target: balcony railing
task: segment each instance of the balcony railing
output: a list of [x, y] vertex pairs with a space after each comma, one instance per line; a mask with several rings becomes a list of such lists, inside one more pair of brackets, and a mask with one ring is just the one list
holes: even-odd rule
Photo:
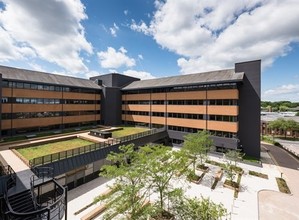
[[72, 157], [89, 152], [95, 151], [103, 148], [118, 144], [129, 142], [133, 140], [165, 131], [165, 130], [164, 126], [163, 128], [153, 129], [139, 133], [134, 134], [118, 138], [110, 139], [104, 142], [89, 145], [69, 150], [60, 152], [39, 157], [29, 160], [29, 165], [32, 167], [48, 164], [53, 162]]

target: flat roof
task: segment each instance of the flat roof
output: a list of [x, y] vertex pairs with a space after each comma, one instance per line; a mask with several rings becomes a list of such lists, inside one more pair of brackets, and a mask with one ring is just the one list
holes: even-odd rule
[[36, 71], [22, 69], [10, 67], [2, 66], [0, 66], [0, 72], [2, 76], [3, 79], [19, 81], [25, 81], [37, 83], [43, 83], [57, 85], [63, 85], [68, 86], [79, 87], [95, 89], [101, 89], [101, 87], [91, 80], [79, 78], [74, 77], [48, 73]]
[[154, 79], [135, 81], [130, 84], [121, 90], [130, 90], [139, 89], [167, 87], [180, 86], [188, 85], [205, 84], [232, 82], [242, 81], [244, 76], [244, 72], [235, 73], [234, 69], [228, 69], [224, 70], [213, 71], [207, 72], [176, 76], [166, 77]]

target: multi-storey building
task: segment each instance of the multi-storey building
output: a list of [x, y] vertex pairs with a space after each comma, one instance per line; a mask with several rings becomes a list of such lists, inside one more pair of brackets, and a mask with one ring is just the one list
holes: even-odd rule
[[101, 87], [90, 80], [52, 74], [0, 66], [1, 94], [2, 101], [1, 104], [1, 130], [2, 136], [12, 135], [29, 132], [37, 132], [52, 129], [61, 129], [86, 125], [95, 125], [101, 122], [100, 113]]
[[8, 135], [31, 131], [39, 131], [45, 129], [61, 128], [91, 124], [119, 125], [124, 124], [151, 127], [166, 127], [172, 145], [181, 145], [186, 134], [196, 132], [200, 130], [207, 130], [211, 133], [215, 147], [220, 150], [227, 149], [242, 149], [246, 154], [259, 158], [260, 154], [260, 60], [240, 63], [236, 63], [234, 69], [224, 70], [147, 80], [143, 80], [114, 73], [90, 78], [90, 80], [37, 72], [6, 67], [0, 67], [0, 72], [2, 76], [2, 84], [1, 125], [2, 135]]

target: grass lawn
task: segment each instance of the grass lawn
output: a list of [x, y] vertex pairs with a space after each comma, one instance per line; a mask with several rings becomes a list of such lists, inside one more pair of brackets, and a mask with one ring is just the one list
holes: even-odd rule
[[34, 158], [43, 156], [68, 150], [81, 147], [84, 146], [94, 144], [93, 142], [85, 140], [78, 138], [74, 139], [65, 141], [59, 141], [54, 143], [44, 144], [32, 147], [17, 149], [17, 151], [27, 159], [29, 160]]
[[112, 132], [112, 136], [113, 138], [117, 138], [130, 135], [142, 132], [149, 130], [148, 128], [134, 127], [123, 127], [123, 129], [121, 130], [114, 131]]

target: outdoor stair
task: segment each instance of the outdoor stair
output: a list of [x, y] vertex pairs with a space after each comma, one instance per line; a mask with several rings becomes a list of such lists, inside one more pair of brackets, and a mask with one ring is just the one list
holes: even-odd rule
[[[22, 192], [8, 197], [8, 200], [11, 207], [13, 211], [21, 213], [25, 213], [35, 211], [36, 209], [34, 205], [34, 202], [30, 190], [27, 190]], [[27, 218], [23, 218], [21, 219], [25, 219]]]

